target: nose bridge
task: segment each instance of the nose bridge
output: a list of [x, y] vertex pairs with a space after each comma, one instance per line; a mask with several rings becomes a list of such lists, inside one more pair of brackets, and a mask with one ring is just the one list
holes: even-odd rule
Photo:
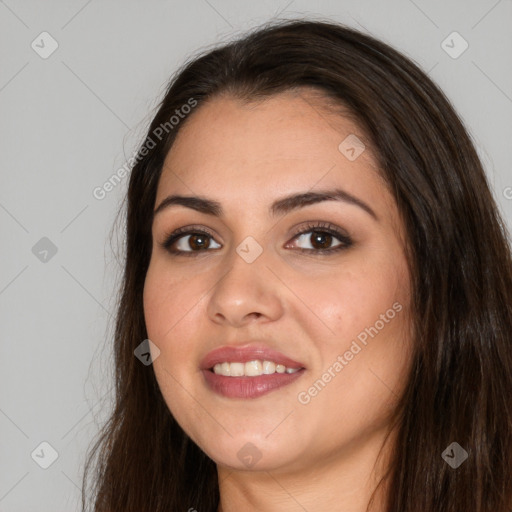
[[253, 204], [248, 208], [242, 208], [235, 212], [236, 223], [231, 226], [230, 231], [230, 237], [232, 241], [230, 245], [230, 253], [228, 259], [228, 264], [249, 272], [254, 268], [258, 268], [263, 272], [264, 263], [269, 263], [268, 260], [269, 253], [267, 244], [269, 241], [269, 229], [265, 222], [256, 217], [258, 208]]
[[265, 266], [269, 264], [268, 257], [268, 252], [254, 237], [250, 236], [244, 239], [239, 243], [233, 246], [227, 259], [226, 264], [227, 270], [218, 284], [232, 287], [236, 287], [240, 286], [243, 290], [251, 289], [253, 294], [258, 292], [262, 287], [262, 281], [264, 281], [268, 270]]
[[255, 314], [259, 316], [263, 315], [275, 318], [281, 309], [279, 299], [277, 295], [277, 284], [275, 278], [266, 267], [271, 265], [269, 259], [270, 251], [266, 250], [254, 237], [248, 236], [232, 247], [229, 255], [225, 261], [222, 272], [213, 288], [208, 307], [211, 318], [223, 318], [233, 323], [242, 322], [244, 318]]

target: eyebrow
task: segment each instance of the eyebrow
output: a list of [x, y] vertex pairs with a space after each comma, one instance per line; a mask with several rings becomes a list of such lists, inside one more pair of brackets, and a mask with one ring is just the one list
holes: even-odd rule
[[[270, 212], [272, 217], [281, 216], [298, 209], [314, 204], [326, 201], [338, 201], [357, 206], [363, 210], [377, 221], [378, 217], [372, 208], [360, 199], [341, 189], [337, 188], [336, 189], [313, 192], [300, 193], [287, 196], [277, 200], [270, 206]], [[156, 215], [165, 209], [174, 205], [180, 205], [197, 211], [206, 214], [218, 217], [222, 217], [224, 213], [222, 206], [219, 202], [205, 197], [199, 196], [170, 195], [164, 199], [154, 211], [154, 215]]]

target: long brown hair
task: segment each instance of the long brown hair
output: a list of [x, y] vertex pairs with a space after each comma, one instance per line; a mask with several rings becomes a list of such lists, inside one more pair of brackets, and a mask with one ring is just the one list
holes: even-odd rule
[[[206, 101], [222, 92], [249, 102], [300, 87], [315, 88], [333, 103], [348, 109], [371, 141], [381, 174], [394, 197], [405, 224], [413, 293], [414, 350], [412, 368], [396, 414], [399, 435], [387, 477], [389, 489], [387, 512], [509, 512], [512, 505], [512, 267], [508, 235], [468, 132], [443, 93], [415, 64], [384, 43], [352, 29], [329, 22], [295, 20], [265, 25], [240, 39], [207, 52], [187, 63], [172, 79], [132, 168], [127, 196], [126, 259], [115, 332], [115, 407], [89, 454], [84, 472], [82, 505], [85, 511], [88, 490], [86, 484], [94, 457], [98, 457], [91, 494], [95, 512], [217, 511], [219, 496], [216, 467], [177, 424], [165, 404], [151, 366], [144, 366], [134, 355], [135, 348], [147, 338], [143, 310], [142, 293], [152, 247], [151, 230], [155, 197], [163, 162], [185, 120]], [[454, 470], [441, 455], [455, 441], [468, 453], [468, 459]], [[169, 120], [177, 111], [184, 113], [177, 124]]]

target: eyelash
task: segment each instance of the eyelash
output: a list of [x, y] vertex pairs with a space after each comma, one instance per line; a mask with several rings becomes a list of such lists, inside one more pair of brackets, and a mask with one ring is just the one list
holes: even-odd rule
[[[307, 253], [321, 256], [325, 256], [345, 250], [351, 247], [353, 243], [352, 239], [335, 228], [332, 224], [324, 222], [319, 222], [315, 223], [309, 223], [293, 235], [292, 241], [296, 239], [302, 235], [315, 232], [315, 233], [328, 234], [333, 236], [338, 239], [342, 244], [328, 249], [306, 249], [298, 248], [297, 250], [303, 253]], [[194, 257], [200, 253], [209, 252], [209, 250], [184, 251], [173, 249], [172, 245], [181, 238], [188, 235], [205, 235], [212, 238], [215, 238], [212, 232], [205, 228], [201, 228], [193, 226], [187, 226], [178, 229], [167, 235], [161, 245], [166, 250], [174, 256], [190, 256]]]

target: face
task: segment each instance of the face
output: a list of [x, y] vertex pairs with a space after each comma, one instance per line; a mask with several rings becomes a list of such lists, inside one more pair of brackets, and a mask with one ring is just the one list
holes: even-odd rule
[[[291, 471], [342, 460], [364, 451], [386, 432], [409, 367], [409, 275], [403, 247], [403, 227], [396, 206], [378, 173], [369, 145], [362, 151], [355, 138], [365, 140], [360, 128], [349, 119], [322, 109], [319, 99], [305, 92], [278, 94], [262, 102], [246, 104], [229, 97], [215, 98], [198, 108], [182, 128], [165, 162], [155, 201], [152, 254], [144, 288], [144, 309], [148, 338], [161, 350], [152, 365], [168, 408], [184, 430], [221, 468]], [[175, 195], [205, 199], [211, 202], [167, 199]]]

